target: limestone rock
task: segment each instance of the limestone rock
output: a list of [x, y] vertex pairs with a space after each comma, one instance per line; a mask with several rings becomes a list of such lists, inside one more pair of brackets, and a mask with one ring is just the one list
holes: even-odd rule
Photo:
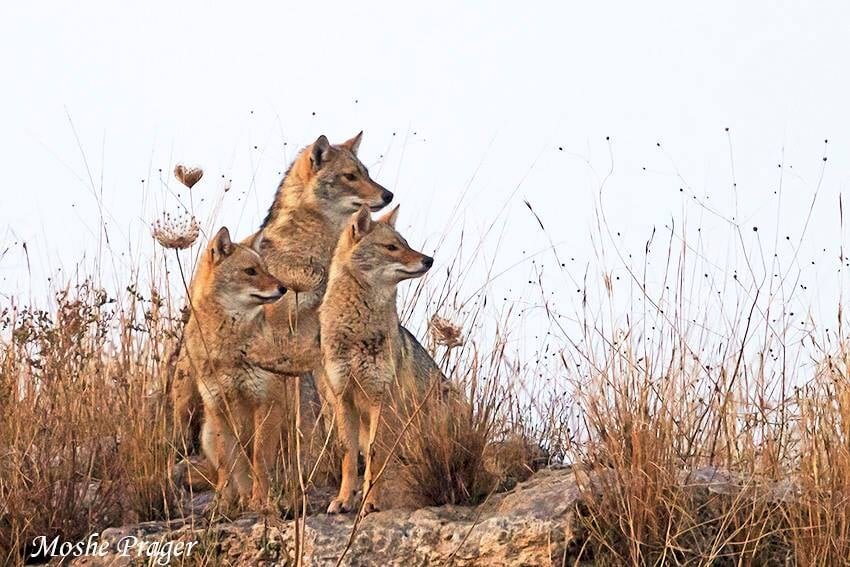
[[[254, 514], [246, 514], [232, 522], [207, 523], [200, 515], [168, 522], [150, 522], [104, 530], [100, 541], [108, 541], [110, 552], [108, 556], [76, 558], [71, 564], [77, 566], [115, 566], [152, 564], [167, 551], [167, 542], [172, 552], [182, 543], [183, 555], [171, 557], [173, 566], [182, 563], [188, 543], [195, 542], [187, 563], [241, 566], [294, 564], [299, 540], [304, 566], [334, 566], [343, 555], [342, 565], [439, 565], [478, 566], [561, 564], [575, 538], [575, 508], [580, 496], [573, 471], [548, 469], [538, 472], [506, 494], [493, 495], [478, 507], [451, 506], [388, 510], [370, 514], [360, 521], [353, 536], [354, 516], [311, 515], [301, 522], [260, 517]], [[116, 547], [122, 539], [137, 543], [124, 557], [116, 552]]]

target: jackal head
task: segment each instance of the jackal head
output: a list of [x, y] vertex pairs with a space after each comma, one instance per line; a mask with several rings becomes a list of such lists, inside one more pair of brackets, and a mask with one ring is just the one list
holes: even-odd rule
[[394, 229], [399, 210], [398, 206], [375, 221], [371, 217], [369, 209], [364, 206], [352, 216], [350, 224], [341, 237], [339, 251], [350, 268], [373, 283], [393, 286], [403, 280], [420, 277], [428, 271], [433, 264], [433, 258], [411, 248], [407, 241]]
[[249, 246], [233, 242], [227, 227], [222, 227], [211, 240], [199, 263], [196, 275], [192, 285], [192, 296], [203, 295], [211, 298], [226, 310], [232, 312], [241, 312], [250, 311], [263, 305], [277, 300], [287, 291], [282, 283], [270, 274], [265, 263], [257, 251], [260, 245], [261, 236], [257, 236]]
[[380, 210], [392, 200], [394, 194], [371, 179], [368, 170], [358, 158], [357, 154], [362, 137], [362, 131], [354, 137], [340, 144], [331, 145], [325, 135], [320, 136], [311, 145], [303, 149], [290, 168], [281, 184], [264, 226], [274, 220], [276, 212], [284, 203], [290, 206], [309, 204], [320, 210], [331, 218], [342, 222], [363, 205], [373, 211]]

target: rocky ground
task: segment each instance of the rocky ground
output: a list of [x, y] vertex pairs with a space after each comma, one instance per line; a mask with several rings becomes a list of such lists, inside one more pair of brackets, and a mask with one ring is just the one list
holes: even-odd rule
[[[300, 539], [303, 552], [303, 565], [536, 565], [561, 564], [575, 541], [574, 516], [579, 494], [574, 473], [566, 469], [547, 469], [539, 472], [507, 493], [494, 495], [479, 507], [448, 506], [423, 508], [416, 510], [394, 509], [370, 514], [361, 521], [354, 532], [354, 515], [330, 516], [320, 513], [309, 515], [300, 527], [296, 522], [272, 519], [246, 514], [234, 521], [209, 523], [200, 515], [168, 522], [150, 522], [107, 529], [101, 534], [100, 541], [108, 543], [109, 553], [104, 556], [90, 556], [73, 559], [72, 566], [111, 566], [163, 564], [199, 564], [244, 566], [296, 564], [296, 539]], [[209, 492], [196, 495], [196, 507], [202, 508], [211, 496]], [[118, 552], [122, 540], [133, 544], [124, 555]], [[187, 558], [185, 549], [189, 542], [197, 542]]]
[[[299, 545], [304, 566], [416, 565], [498, 566], [517, 565], [573, 565], [586, 538], [576, 515], [582, 510], [580, 485], [600, 490], [600, 480], [610, 471], [602, 470], [591, 474], [566, 468], [542, 469], [507, 493], [495, 494], [478, 507], [451, 506], [429, 507], [414, 510], [398, 508], [369, 514], [355, 527], [354, 515], [329, 516], [318, 511], [329, 502], [331, 492], [314, 495], [313, 509], [303, 523], [245, 514], [233, 522], [207, 522], [202, 512], [211, 502], [212, 492], [202, 492], [193, 498], [193, 516], [166, 522], [148, 522], [107, 529], [99, 537], [109, 550], [105, 555], [75, 558], [70, 564], [76, 566], [187, 565], [226, 565], [231, 566], [296, 565]], [[775, 503], [793, 497], [793, 485], [772, 483], [762, 486], [710, 467], [680, 474], [681, 487], [705, 495], [762, 496]], [[125, 554], [119, 553], [122, 541], [132, 543]]]

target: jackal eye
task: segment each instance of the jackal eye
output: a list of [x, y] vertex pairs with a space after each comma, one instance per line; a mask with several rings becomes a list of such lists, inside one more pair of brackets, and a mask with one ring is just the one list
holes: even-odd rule
[[256, 276], [257, 274], [257, 270], [252, 267], [251, 267], [243, 269], [244, 273], [250, 276]]
[[390, 251], [396, 251], [400, 248], [394, 244], [387, 244], [389, 245], [385, 245], [385, 248]]
[[344, 173], [343, 176], [347, 181], [353, 181], [357, 178], [356, 177], [354, 174], [348, 173]]

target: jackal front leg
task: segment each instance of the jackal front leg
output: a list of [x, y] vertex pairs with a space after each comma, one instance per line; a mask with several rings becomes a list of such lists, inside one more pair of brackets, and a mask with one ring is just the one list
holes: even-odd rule
[[328, 514], [344, 513], [354, 509], [354, 499], [356, 491], [357, 477], [357, 463], [359, 451], [358, 434], [358, 428], [359, 416], [353, 400], [350, 396], [342, 394], [337, 397], [335, 410], [340, 440], [343, 446], [342, 477], [339, 494], [330, 504], [327, 511]]
[[275, 508], [270, 499], [270, 482], [274, 473], [275, 462], [282, 449], [282, 424], [285, 418], [285, 409], [279, 401], [274, 399], [269, 402], [261, 404], [255, 412], [254, 419], [255, 432], [253, 458], [253, 486], [251, 502], [251, 508], [258, 512], [265, 513], [274, 512]]
[[184, 456], [194, 453], [196, 432], [200, 430], [199, 426], [202, 416], [203, 403], [188, 358], [184, 357], [177, 362], [173, 381], [171, 387], [172, 419], [172, 442], [179, 455]]
[[247, 458], [245, 443], [247, 439], [243, 421], [244, 410], [239, 403], [234, 403], [227, 407], [205, 407], [205, 418], [203, 427], [202, 440], [204, 451], [210, 461], [215, 464], [217, 472], [216, 494], [222, 514], [229, 516], [245, 505], [251, 493], [250, 463]]
[[381, 404], [372, 402], [369, 407], [368, 424], [368, 436], [364, 453], [365, 459], [365, 467], [363, 485], [363, 493], [364, 497], [363, 514], [365, 515], [379, 510], [379, 492], [377, 482], [377, 476], [381, 471], [384, 465], [384, 453], [377, 442], [377, 434], [381, 411]]

